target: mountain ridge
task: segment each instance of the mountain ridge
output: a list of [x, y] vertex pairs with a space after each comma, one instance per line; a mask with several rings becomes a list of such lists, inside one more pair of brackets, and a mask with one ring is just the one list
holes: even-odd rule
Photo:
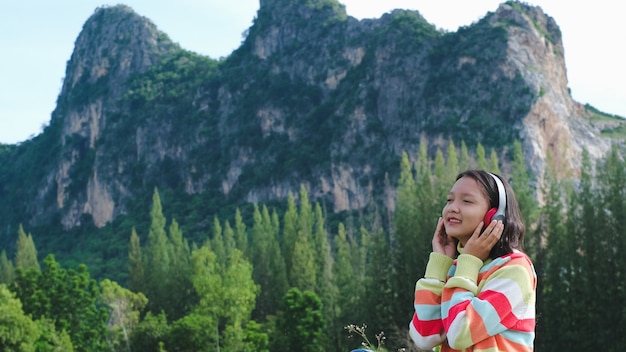
[[[313, 199], [322, 202], [330, 212], [358, 210], [376, 201], [393, 212], [396, 189], [391, 183], [397, 173], [401, 152], [406, 151], [415, 160], [420, 144], [426, 141], [431, 153], [446, 146], [449, 140], [493, 148], [504, 163], [513, 140], [520, 139], [529, 165], [539, 184], [550, 154], [562, 175], [576, 173], [583, 148], [594, 158], [601, 158], [613, 142], [622, 143], [622, 139], [602, 136], [603, 130], [619, 129], [623, 121], [609, 118], [574, 101], [569, 93], [560, 31], [556, 22], [539, 8], [510, 0], [475, 23], [453, 32], [440, 32], [416, 11], [395, 10], [377, 19], [358, 20], [346, 15], [345, 7], [335, 0], [313, 0], [285, 3], [280, 0], [264, 0], [242, 46], [220, 62], [182, 49], [150, 22], [125, 5], [98, 8], [86, 22], [77, 40], [50, 124], [40, 136], [0, 154], [16, 170], [1, 169], [1, 195], [17, 206], [0, 218], [9, 237], [20, 221], [33, 226], [59, 222], [66, 230], [92, 222], [99, 228], [130, 211], [132, 199], [155, 188], [189, 195], [208, 194], [233, 204], [266, 202], [285, 199], [304, 185]], [[19, 177], [32, 162], [39, 164], [37, 171], [24, 178]]]

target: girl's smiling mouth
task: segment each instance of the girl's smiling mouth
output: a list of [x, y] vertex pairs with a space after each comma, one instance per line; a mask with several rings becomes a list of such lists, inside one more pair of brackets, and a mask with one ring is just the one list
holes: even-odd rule
[[461, 222], [461, 220], [457, 218], [453, 217], [448, 217], [447, 219], [447, 223], [450, 224], [460, 224]]

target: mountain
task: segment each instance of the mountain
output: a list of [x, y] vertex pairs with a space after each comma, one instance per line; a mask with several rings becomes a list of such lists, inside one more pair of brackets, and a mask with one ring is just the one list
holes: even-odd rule
[[183, 49], [146, 18], [124, 5], [98, 8], [85, 23], [67, 65], [63, 86], [49, 124], [41, 134], [19, 145], [0, 145], [0, 198], [4, 200], [0, 213], [0, 243], [8, 247], [14, 240], [17, 226], [72, 229], [87, 225], [100, 228], [129, 213], [147, 212], [145, 205], [155, 188], [205, 222], [223, 207], [282, 201], [305, 185], [312, 200], [321, 202], [329, 213], [359, 210], [375, 202], [393, 212], [400, 156], [404, 150], [415, 160], [421, 143], [427, 143], [431, 153], [453, 141], [458, 146], [465, 142], [472, 151], [479, 143], [489, 150], [495, 150], [505, 168], [513, 141], [521, 140], [528, 166], [539, 182], [549, 159], [563, 175], [578, 172], [583, 148], [595, 159], [603, 157], [613, 143], [623, 144], [624, 120], [574, 101], [569, 93], [561, 34], [557, 23], [540, 8], [515, 1], [507, 1], [475, 23], [451, 33], [438, 30], [416, 11], [396, 10], [377, 19], [358, 20], [347, 15], [345, 7], [336, 0], [261, 0], [256, 18], [240, 48], [223, 60], [215, 60]]

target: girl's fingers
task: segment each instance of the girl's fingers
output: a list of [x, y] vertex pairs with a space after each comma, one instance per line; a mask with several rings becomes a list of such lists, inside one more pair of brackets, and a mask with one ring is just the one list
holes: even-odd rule
[[503, 225], [501, 221], [493, 221], [485, 231], [484, 234], [486, 234], [489, 241], [490, 242], [497, 242], [500, 238], [503, 231]]
[[443, 220], [442, 217], [439, 217], [438, 220], [436, 230], [439, 232], [441, 229], [443, 224]]
[[443, 222], [441, 217], [439, 217], [433, 236], [433, 245], [435, 245], [435, 242], [441, 244], [445, 243], [445, 239], [443, 238], [442, 231], [442, 224]]
[[502, 234], [504, 226], [501, 221], [493, 221], [481, 232], [484, 223], [481, 222], [465, 245], [463, 253], [473, 255], [484, 261], [488, 256], [490, 251], [498, 242]]
[[500, 220], [492, 220], [490, 224], [486, 227], [483, 233], [484, 234], [490, 234], [495, 232], [499, 230], [501, 231], [501, 227], [502, 223]]
[[474, 234], [473, 232], [472, 237], [480, 237], [481, 235], [480, 231], [481, 231], [484, 225], [485, 224], [481, 221], [474, 231]]
[[435, 233], [438, 238], [439, 238], [441, 243], [444, 244], [447, 242], [447, 237], [444, 232], [443, 229], [443, 221], [442, 217], [439, 217]]

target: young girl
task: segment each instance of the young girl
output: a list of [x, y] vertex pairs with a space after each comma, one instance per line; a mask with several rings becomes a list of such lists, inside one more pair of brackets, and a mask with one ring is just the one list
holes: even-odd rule
[[459, 174], [449, 193], [437, 225], [432, 242], [433, 251], [430, 255], [424, 277], [417, 282], [415, 291], [414, 316], [409, 325], [410, 336], [420, 349], [430, 350], [441, 344], [441, 351], [533, 351], [535, 321], [536, 275], [530, 259], [521, 251], [525, 229], [514, 193], [510, 186], [495, 175], [484, 171], [470, 170]]

